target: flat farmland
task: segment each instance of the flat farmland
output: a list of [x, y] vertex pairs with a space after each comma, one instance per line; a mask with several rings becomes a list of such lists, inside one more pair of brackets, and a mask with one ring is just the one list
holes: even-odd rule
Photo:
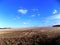
[[5, 29], [0, 29], [0, 45], [60, 45], [60, 27], [34, 27], [32, 28], [19, 28]]

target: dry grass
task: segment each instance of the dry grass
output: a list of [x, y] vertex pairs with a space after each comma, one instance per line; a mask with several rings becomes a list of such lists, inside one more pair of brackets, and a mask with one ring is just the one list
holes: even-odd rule
[[4, 30], [0, 29], [0, 45], [60, 45], [60, 27], [53, 27], [55, 28], [49, 27], [51, 28], [45, 27], [47, 28], [30, 28], [16, 29], [2, 29]]

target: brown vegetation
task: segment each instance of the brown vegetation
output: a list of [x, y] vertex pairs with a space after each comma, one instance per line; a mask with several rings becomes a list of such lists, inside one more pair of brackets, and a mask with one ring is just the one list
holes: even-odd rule
[[17, 29], [7, 29], [6, 31], [6, 28], [4, 32], [4, 30], [0, 30], [0, 45], [60, 45], [60, 28], [58, 26], [57, 28], [55, 27], [53, 28], [31, 28]]

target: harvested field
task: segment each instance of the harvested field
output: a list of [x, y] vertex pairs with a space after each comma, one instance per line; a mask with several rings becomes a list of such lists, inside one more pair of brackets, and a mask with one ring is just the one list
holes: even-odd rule
[[60, 45], [60, 27], [47, 27], [41, 28], [43, 27], [39, 28], [40, 27], [36, 28], [20, 28], [16, 29], [18, 28], [14, 29], [0, 29], [0, 45]]

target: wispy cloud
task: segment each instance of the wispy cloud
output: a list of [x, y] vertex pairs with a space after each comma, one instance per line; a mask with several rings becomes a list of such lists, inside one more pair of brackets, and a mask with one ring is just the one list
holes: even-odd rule
[[53, 11], [53, 14], [57, 14], [57, 10], [55, 8]]
[[47, 18], [48, 19], [60, 19], [60, 14], [55, 14], [57, 15], [53, 15]]
[[25, 22], [23, 22], [23, 24], [28, 24]]
[[37, 17], [41, 15], [39, 14], [35, 14], [31, 15], [31, 17]]
[[16, 17], [12, 19], [14, 20], [20, 19], [20, 16], [16, 16]]
[[28, 11], [29, 10], [23, 9], [19, 9], [18, 12], [22, 14], [26, 14]]
[[30, 24], [27, 22], [23, 22], [24, 25]]
[[46, 18], [45, 23], [47, 25], [56, 25], [60, 24], [60, 14], [55, 14], [57, 15], [53, 15]]
[[31, 16], [31, 17], [35, 17], [37, 15], [34, 14], [32, 15]]

